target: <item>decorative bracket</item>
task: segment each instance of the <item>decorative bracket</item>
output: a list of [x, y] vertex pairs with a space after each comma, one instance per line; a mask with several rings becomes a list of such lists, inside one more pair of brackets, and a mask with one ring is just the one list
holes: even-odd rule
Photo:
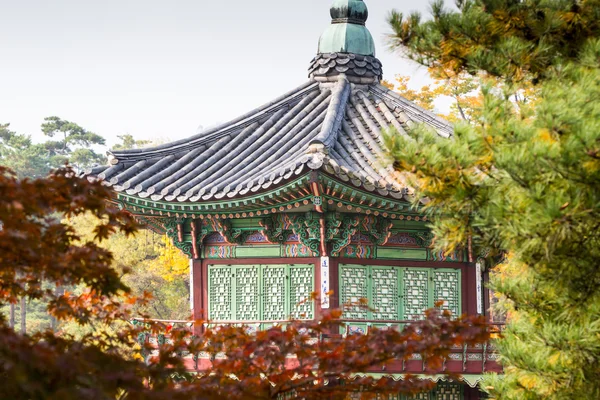
[[343, 249], [347, 247], [350, 243], [352, 237], [356, 234], [359, 229], [360, 220], [358, 216], [348, 216], [344, 217], [342, 221], [338, 221], [341, 226], [336, 232], [340, 234], [338, 239], [332, 239], [332, 248], [331, 255], [334, 257], [338, 257]]
[[391, 235], [391, 229], [393, 224], [390, 219], [379, 216], [365, 216], [362, 224], [365, 229], [367, 234], [370, 238], [373, 243], [378, 245], [382, 245], [386, 244]]
[[183, 241], [183, 219], [175, 219], [171, 218], [166, 221], [164, 225], [166, 232], [167, 236], [172, 239], [174, 245], [190, 258], [194, 256], [192, 247], [192, 243]]
[[288, 216], [293, 231], [298, 237], [300, 242], [315, 254], [319, 254], [319, 249], [321, 241], [320, 222], [319, 218], [315, 216], [310, 212], [305, 215], [293, 216]]
[[415, 239], [417, 243], [418, 246], [427, 248], [431, 247], [434, 238], [434, 234], [432, 232], [428, 231], [422, 231], [418, 232], [411, 232], [409, 235]]
[[194, 259], [199, 259], [201, 256], [201, 248], [205, 237], [208, 235], [209, 231], [205, 222], [200, 220], [192, 219], [191, 222], [192, 248], [192, 254]]
[[209, 223], [213, 229], [213, 230], [221, 234], [229, 244], [235, 244], [240, 245], [246, 242], [247, 238], [255, 232], [254, 230], [245, 230], [237, 228], [233, 228], [231, 221], [227, 219], [225, 220], [211, 219]]
[[263, 228], [261, 232], [266, 237], [269, 242], [281, 244], [285, 242], [289, 235], [293, 233], [293, 230], [285, 229], [284, 219], [282, 214], [274, 214], [262, 219], [259, 223]]

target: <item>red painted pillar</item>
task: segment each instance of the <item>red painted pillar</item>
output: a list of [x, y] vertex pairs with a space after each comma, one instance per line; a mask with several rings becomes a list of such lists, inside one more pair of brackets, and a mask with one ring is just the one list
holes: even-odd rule
[[[204, 292], [207, 290], [203, 272], [202, 259], [195, 259], [190, 261], [191, 275], [190, 283], [191, 291], [192, 314], [194, 321], [202, 321], [206, 320], [206, 308]], [[194, 325], [194, 333], [198, 334], [202, 332], [203, 325]]]
[[339, 258], [330, 258], [330, 289], [332, 293], [330, 297], [330, 309], [336, 309], [340, 307], [340, 303], [339, 301], [340, 297], [339, 278]]
[[482, 276], [484, 288], [483, 294], [484, 306], [484, 314], [486, 317], [488, 322], [492, 323], [497, 321], [493, 321], [493, 315], [491, 311], [491, 306], [492, 306], [490, 302], [491, 298], [491, 292], [489, 286], [489, 270], [486, 269]]
[[466, 287], [462, 290], [466, 292], [467, 298], [467, 302], [466, 306], [464, 310], [468, 315], [477, 315], [477, 284], [476, 269], [475, 264], [469, 263], [466, 268]]

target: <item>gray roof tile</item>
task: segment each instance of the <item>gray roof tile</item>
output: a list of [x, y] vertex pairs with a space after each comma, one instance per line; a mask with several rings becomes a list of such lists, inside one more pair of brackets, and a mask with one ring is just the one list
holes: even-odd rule
[[[399, 199], [405, 195], [402, 177], [393, 167], [383, 148], [382, 130], [392, 126], [401, 134], [408, 135], [407, 130], [416, 123], [424, 123], [435, 129], [442, 137], [452, 136], [452, 128], [447, 122], [378, 84], [354, 85], [342, 73], [336, 82], [318, 83], [312, 80], [275, 100], [230, 122], [190, 138], [152, 148], [112, 152], [112, 165], [90, 171], [89, 175], [101, 178], [116, 191], [156, 201], [200, 202], [247, 196], [272, 188], [312, 169], [320, 169], [326, 173], [366, 190]], [[379, 61], [356, 56], [354, 72], [362, 66], [380, 68]], [[340, 55], [325, 55], [318, 63], [331, 62]], [[343, 57], [336, 67], [349, 66], [351, 57]]]

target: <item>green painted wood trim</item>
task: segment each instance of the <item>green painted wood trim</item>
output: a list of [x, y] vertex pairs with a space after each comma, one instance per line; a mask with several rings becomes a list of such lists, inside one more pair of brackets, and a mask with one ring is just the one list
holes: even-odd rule
[[414, 260], [425, 261], [427, 258], [427, 249], [417, 249], [399, 248], [395, 248], [377, 247], [376, 252], [376, 259], [389, 259], [410, 260]]
[[[365, 209], [369, 209], [380, 212], [395, 210], [393, 212], [402, 210], [419, 215], [418, 210], [415, 210], [413, 205], [407, 201], [384, 196], [358, 188], [352, 185], [336, 179], [327, 174], [319, 174], [319, 182], [323, 185], [330, 187], [335, 188], [336, 192], [341, 192], [343, 191], [354, 194], [355, 200], [363, 200], [364, 202], [362, 206], [359, 202], [349, 202], [346, 200], [340, 200], [337, 198], [326, 194], [322, 194], [325, 198], [336, 200], [346, 204], [352, 204]], [[364, 206], [364, 203], [369, 202], [365, 200], [373, 200], [379, 203], [383, 203], [387, 207], [389, 203], [390, 207], [385, 209], [385, 210], [380, 207], [372, 207]]]
[[[162, 211], [180, 214], [196, 215], [201, 214], [205, 215], [244, 212], [269, 211], [274, 208], [284, 207], [287, 211], [289, 205], [303, 204], [304, 200], [312, 201], [312, 195], [304, 195], [289, 202], [279, 202], [275, 205], [264, 204], [265, 201], [271, 200], [280, 195], [291, 193], [297, 194], [299, 188], [304, 188], [311, 178], [309, 173], [281, 187], [275, 188], [268, 192], [249, 197], [202, 203], [186, 203], [159, 201], [139, 197], [120, 192], [116, 194], [116, 199], [131, 211], [144, 214], [151, 210], [158, 212]], [[323, 194], [324, 199], [340, 202], [346, 206], [360, 207], [362, 210], [380, 213], [384, 212], [418, 216], [418, 210], [414, 210], [408, 202], [387, 197], [365, 191], [331, 178], [323, 174], [319, 174], [319, 180], [323, 185], [337, 187], [337, 193], [352, 193], [356, 201], [351, 202]], [[373, 207], [361, 205], [361, 201], [365, 203], [375, 202]]]
[[249, 257], [247, 258], [256, 257], [280, 257], [281, 249], [279, 245], [272, 245], [268, 246], [260, 245], [255, 246], [236, 246], [236, 257], [239, 258]]
[[193, 215], [200, 214], [217, 214], [243, 212], [254, 212], [258, 211], [269, 210], [274, 207], [288, 206], [306, 200], [312, 200], [312, 195], [303, 196], [288, 202], [278, 202], [276, 206], [258, 203], [274, 198], [275, 196], [290, 193], [298, 193], [297, 189], [309, 183], [311, 174], [307, 174], [281, 187], [276, 188], [270, 191], [253, 196], [242, 198], [235, 198], [230, 200], [201, 203], [186, 203], [159, 201], [139, 197], [120, 192], [116, 193], [116, 199], [124, 203], [125, 206], [140, 208], [140, 211], [150, 210], [176, 213]]
[[410, 220], [412, 221], [405, 220], [401, 220], [395, 219], [397, 220], [392, 220], [392, 231], [399, 231], [422, 230], [427, 230], [428, 221], [420, 221]]
[[263, 218], [257, 217], [253, 218], [236, 218], [231, 220], [233, 229], [234, 228], [247, 229], [259, 230], [263, 228], [260, 224], [260, 223], [262, 219]]
[[[235, 227], [243, 228], [256, 226], [253, 221], [275, 213], [295, 211], [306, 211], [312, 208], [313, 198], [312, 194], [300, 194], [299, 189], [306, 189], [311, 177], [307, 174], [284, 186], [251, 197], [204, 203], [181, 203], [158, 201], [138, 197], [124, 193], [116, 193], [116, 202], [135, 215], [154, 217], [174, 217], [208, 216], [215, 215], [224, 216], [241, 222], [234, 223]], [[361, 215], [370, 214], [374, 216], [387, 214], [393, 223], [393, 229], [425, 229], [427, 224], [423, 215], [408, 202], [387, 197], [365, 191], [336, 180], [324, 174], [318, 174], [319, 183], [327, 187], [334, 187], [337, 193], [345, 193], [346, 199], [342, 200], [336, 196], [322, 195], [324, 209], [330, 201], [336, 204], [340, 203], [345, 208], [349, 207], [350, 213], [355, 213], [358, 208]], [[290, 194], [301, 195], [297, 198], [289, 201], [277, 201], [277, 196]], [[275, 198], [275, 204], [266, 204], [267, 201], [272, 202]], [[353, 197], [353, 201], [349, 201], [348, 197]], [[249, 217], [250, 212], [255, 216]], [[372, 208], [367, 205], [373, 203]]]

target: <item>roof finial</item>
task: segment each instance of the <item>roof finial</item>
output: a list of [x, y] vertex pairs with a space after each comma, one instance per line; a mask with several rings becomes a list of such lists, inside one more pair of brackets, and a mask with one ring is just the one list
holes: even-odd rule
[[332, 24], [341, 23], [347, 23], [359, 25], [364, 25], [368, 17], [368, 10], [366, 4], [361, 0], [336, 0], [333, 4], [330, 10], [332, 20]]
[[335, 0], [330, 10], [332, 20], [331, 24], [322, 35], [319, 41], [319, 46], [318, 53], [329, 53], [336, 52], [351, 53], [368, 56], [375, 56], [375, 48], [373, 39], [365, 24], [368, 17], [368, 12], [366, 4], [361, 0]]
[[330, 10], [332, 21], [319, 40], [318, 52], [309, 69], [309, 76], [319, 80], [335, 80], [335, 75], [342, 73], [348, 75], [351, 82], [369, 83], [379, 81], [382, 77], [382, 65], [375, 57], [375, 47], [373, 38], [365, 25], [368, 15], [368, 9], [363, 0], [334, 0]]

